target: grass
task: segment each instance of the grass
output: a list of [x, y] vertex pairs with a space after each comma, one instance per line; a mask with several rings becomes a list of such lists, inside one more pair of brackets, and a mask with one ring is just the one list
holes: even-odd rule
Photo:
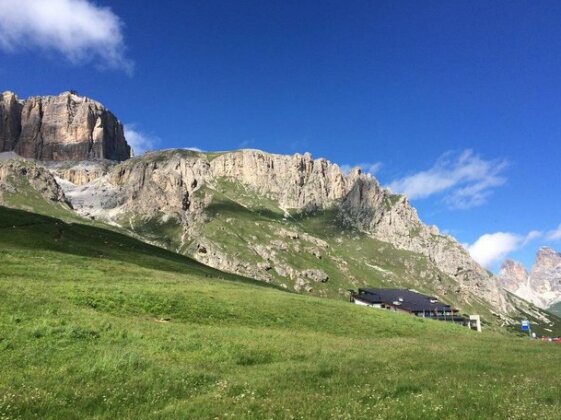
[[550, 312], [556, 315], [561, 316], [561, 303], [557, 303], [550, 308], [549, 309]]
[[[311, 283], [313, 295], [343, 300], [348, 297], [347, 289], [369, 286], [374, 287], [409, 287], [431, 294], [435, 294], [464, 312], [481, 314], [486, 325], [498, 325], [498, 321], [485, 304], [474, 299], [469, 302], [459, 300], [456, 293], [457, 283], [441, 272], [422, 255], [399, 249], [359, 232], [342, 227], [338, 221], [337, 211], [330, 210], [309, 214], [296, 214], [286, 217], [276, 202], [258, 195], [249, 188], [221, 179], [214, 190], [206, 191], [214, 196], [207, 210], [210, 219], [203, 227], [203, 235], [222, 248], [224, 253], [254, 266], [264, 260], [252, 249], [256, 244], [273, 247], [276, 263], [299, 270], [320, 269], [330, 277], [327, 283]], [[274, 268], [279, 264], [273, 264], [273, 269], [268, 272], [276, 284], [287, 284], [291, 289], [296, 280], [278, 275]], [[318, 247], [306, 239], [306, 233], [327, 243], [327, 248]], [[291, 240], [280, 234], [283, 229], [302, 235], [299, 239]], [[283, 249], [274, 244], [280, 241], [286, 245]], [[320, 251], [321, 259], [314, 255], [313, 249]]]
[[558, 418], [561, 408], [560, 346], [487, 331], [481, 335], [449, 324], [364, 308], [344, 302], [289, 293], [251, 280], [210, 269], [190, 259], [134, 240], [115, 232], [0, 207], [0, 418], [406, 418], [411, 419], [450, 418]]

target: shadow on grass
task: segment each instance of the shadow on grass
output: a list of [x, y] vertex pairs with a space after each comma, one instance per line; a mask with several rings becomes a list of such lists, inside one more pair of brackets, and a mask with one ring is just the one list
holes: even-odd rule
[[238, 275], [223, 272], [205, 265], [193, 259], [141, 241], [120, 233], [110, 230], [78, 223], [67, 223], [59, 219], [28, 212], [23, 210], [13, 209], [0, 206], [0, 251], [12, 248], [58, 252], [78, 256], [93, 258], [104, 258], [129, 263], [145, 268], [170, 272], [188, 274], [195, 274], [205, 277], [233, 281], [286, 291], [281, 287]]
[[284, 215], [262, 207], [249, 209], [233, 201], [222, 199], [213, 201], [207, 208], [209, 215], [214, 218], [220, 215], [235, 217], [242, 217], [245, 219], [253, 220], [257, 221], [265, 219], [275, 221], [280, 221], [284, 220]]

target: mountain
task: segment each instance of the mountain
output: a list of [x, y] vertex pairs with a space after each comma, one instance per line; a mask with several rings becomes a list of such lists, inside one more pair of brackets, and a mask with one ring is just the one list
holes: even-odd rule
[[31, 97], [25, 100], [19, 100], [13, 92], [5, 92], [0, 95], [0, 153], [13, 151], [22, 157], [53, 161], [107, 159], [120, 161], [130, 158], [131, 150], [124, 138], [123, 126], [111, 112], [98, 102], [78, 95], [72, 92], [64, 92], [57, 96]]
[[180, 150], [151, 153], [119, 163], [110, 161], [64, 162], [41, 162], [25, 159], [0, 160], [0, 201], [7, 205], [65, 218], [80, 218], [117, 227], [138, 238], [196, 259], [217, 269], [246, 276], [302, 293], [341, 299], [346, 297], [347, 289], [365, 286], [408, 287], [438, 296], [466, 313], [480, 313], [487, 322], [497, 324], [511, 323], [516, 314], [512, 302], [487, 272], [479, 267], [453, 238], [439, 234], [436, 228], [423, 225], [405, 198], [391, 194], [379, 186], [376, 180], [357, 169], [346, 175], [335, 165], [323, 159], [312, 159], [309, 154], [292, 156], [274, 155], [255, 150], [215, 153], [203, 153]]
[[[356, 168], [346, 175], [336, 164], [323, 159], [315, 159], [309, 154], [281, 155], [255, 150], [205, 153], [187, 150], [163, 150], [128, 159], [90, 159], [77, 161], [64, 154], [57, 155], [58, 161], [15, 158], [11, 153], [0, 160], [0, 204], [70, 220], [85, 220], [113, 228], [150, 243], [193, 258], [216, 269], [252, 278], [300, 293], [340, 299], [348, 298], [348, 288], [367, 287], [408, 287], [436, 296], [467, 314], [480, 313], [486, 323], [496, 325], [515, 324], [516, 318], [532, 315], [548, 328], [558, 322], [530, 306], [520, 310], [521, 304], [503, 289], [492, 275], [477, 264], [453, 237], [440, 234], [436, 227], [423, 224], [406, 197], [393, 194], [380, 186], [376, 179]], [[66, 120], [54, 119], [51, 129], [56, 132], [65, 131]], [[68, 93], [67, 100], [73, 102], [76, 95]], [[82, 103], [95, 103], [91, 99], [83, 98]]]
[[498, 277], [502, 287], [511, 292], [533, 303], [541, 308], [546, 309], [561, 301], [561, 253], [547, 247], [543, 247], [538, 250], [535, 262], [529, 274], [521, 263], [510, 260], [505, 261], [502, 266]]
[[405, 197], [393, 195], [381, 187], [375, 179], [356, 169], [346, 176], [338, 166], [323, 159], [313, 159], [310, 154], [288, 156], [269, 154], [256, 149], [208, 154], [189, 151], [156, 152], [121, 163], [93, 162], [77, 164], [59, 163], [46, 165], [64, 191], [66, 197], [78, 214], [124, 227], [136, 234], [181, 253], [192, 256], [213, 267], [275, 283], [287, 288], [327, 296], [343, 296], [349, 287], [377, 284], [407, 285], [446, 295], [460, 306], [467, 307], [487, 302], [500, 313], [508, 312], [509, 304], [489, 274], [473, 261], [463, 247], [451, 237], [439, 234], [437, 228], [423, 225]]

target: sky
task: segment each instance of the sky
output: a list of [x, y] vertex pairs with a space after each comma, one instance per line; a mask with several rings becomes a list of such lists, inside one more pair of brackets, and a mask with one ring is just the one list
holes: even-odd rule
[[496, 272], [505, 257], [516, 259], [530, 266], [540, 245], [561, 249], [561, 1], [499, 1], [219, 0], [151, 1], [97, 0], [0, 0], [0, 91], [13, 90], [21, 98], [73, 90], [102, 102], [125, 124], [127, 136], [137, 153], [152, 149], [194, 147], [208, 151], [253, 148], [284, 154], [311, 152], [314, 157], [324, 157], [348, 169], [359, 164], [392, 191], [407, 194], [422, 220], [457, 238], [481, 264]]

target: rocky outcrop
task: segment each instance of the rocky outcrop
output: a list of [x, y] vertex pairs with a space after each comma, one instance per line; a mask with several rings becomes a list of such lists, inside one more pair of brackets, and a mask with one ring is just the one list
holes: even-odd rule
[[225, 153], [212, 160], [211, 165], [213, 176], [229, 178], [249, 186], [259, 193], [277, 200], [282, 208], [312, 211], [328, 207], [344, 197], [350, 186], [340, 168], [324, 159], [313, 159], [308, 152], [303, 155], [297, 154], [292, 156], [271, 154], [256, 150], [243, 150], [237, 152]]
[[6, 193], [12, 196], [28, 196], [31, 191], [35, 191], [41, 195], [45, 200], [55, 203], [61, 203], [67, 207], [70, 207], [63, 190], [49, 171], [44, 168], [37, 166], [34, 162], [25, 160], [20, 158], [12, 159], [0, 160], [0, 205], [4, 202]]
[[19, 101], [15, 94], [11, 92], [4, 92], [0, 97], [0, 153], [13, 151], [15, 148], [21, 132], [21, 116], [23, 107], [23, 103]]
[[113, 164], [105, 161], [95, 162], [83, 162], [74, 166], [62, 165], [48, 165], [66, 192], [67, 197], [71, 200], [76, 211], [83, 216], [103, 219], [111, 223], [121, 224], [125, 223], [127, 227], [134, 227], [134, 221], [159, 220], [165, 222], [169, 220], [176, 220], [184, 235], [196, 228], [198, 220], [208, 202], [203, 193], [195, 197], [194, 192], [210, 178], [210, 164], [205, 157], [194, 152], [174, 152], [149, 153], [140, 158], [134, 158], [120, 164]]
[[490, 274], [473, 260], [465, 249], [453, 238], [439, 234], [437, 227], [423, 225], [416, 212], [404, 196], [394, 195], [382, 188], [375, 179], [356, 168], [346, 177], [338, 166], [324, 159], [313, 159], [309, 153], [290, 156], [270, 154], [255, 150], [243, 150], [238, 152], [224, 153], [210, 162], [213, 178], [225, 177], [249, 186], [256, 192], [277, 200], [282, 208], [303, 211], [334, 209], [339, 212], [341, 223], [346, 226], [358, 229], [399, 248], [425, 255], [444, 273], [457, 281], [459, 294], [466, 290], [482, 295], [500, 310], [506, 311], [509, 307], [504, 295]]
[[522, 264], [518, 262], [510, 260], [505, 261], [502, 266], [498, 277], [501, 287], [530, 302], [541, 308], [546, 309], [555, 304], [561, 301], [561, 253], [547, 247], [543, 247], [538, 250], [535, 262], [529, 274]]
[[501, 287], [513, 292], [518, 290], [522, 286], [528, 286], [529, 274], [525, 267], [519, 262], [509, 259], [505, 260], [500, 269], [498, 277], [500, 282]]
[[416, 211], [409, 203], [406, 197], [392, 194], [387, 190], [381, 188], [377, 181], [369, 176], [359, 174], [351, 190], [342, 202], [340, 214], [342, 222], [346, 225], [355, 227], [382, 241], [390, 243], [396, 247], [424, 255], [442, 272], [457, 281], [458, 285], [456, 293], [467, 295], [471, 293], [482, 296], [496, 308], [507, 313], [510, 308], [504, 294], [493, 279], [492, 275], [474, 261], [464, 247], [453, 238], [446, 235], [441, 235], [436, 227], [423, 224], [419, 218]]
[[125, 140], [123, 126], [114, 115], [98, 102], [71, 92], [65, 92], [57, 96], [33, 97], [21, 101], [11, 92], [4, 92], [0, 98], [0, 152], [14, 151], [23, 157], [49, 161], [109, 159], [119, 161], [129, 159], [132, 150]]
[[75, 185], [80, 186], [85, 185], [98, 179], [109, 173], [110, 171], [116, 164], [115, 162], [107, 160], [102, 160], [98, 161], [68, 162], [43, 162], [42, 164], [58, 177]]

